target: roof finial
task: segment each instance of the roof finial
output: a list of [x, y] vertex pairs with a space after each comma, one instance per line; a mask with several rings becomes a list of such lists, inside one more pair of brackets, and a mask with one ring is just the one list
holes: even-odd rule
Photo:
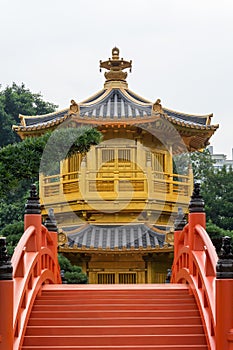
[[113, 81], [119, 81], [124, 82], [126, 81], [127, 73], [122, 71], [125, 69], [129, 67], [131, 72], [132, 65], [132, 61], [127, 61], [122, 58], [121, 57], [121, 60], [119, 55], [120, 51], [116, 46], [112, 50], [112, 58], [110, 58], [106, 61], [102, 62], [100, 59], [100, 72], [102, 67], [103, 68], [109, 70], [109, 72], [105, 72], [105, 74], [106, 82]]

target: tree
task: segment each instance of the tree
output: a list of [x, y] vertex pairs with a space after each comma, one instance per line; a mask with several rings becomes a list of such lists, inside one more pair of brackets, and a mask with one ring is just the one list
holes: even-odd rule
[[[56, 169], [60, 162], [60, 161], [76, 152], [87, 153], [92, 145], [96, 145], [100, 142], [102, 135], [96, 129], [88, 127], [81, 127], [76, 129], [70, 128], [62, 128], [45, 134], [36, 138], [29, 137], [19, 143], [15, 143], [7, 146], [0, 149], [0, 198], [9, 198], [9, 194], [11, 194], [11, 202], [14, 197], [14, 193], [19, 189], [25, 189], [25, 184], [28, 188], [28, 181], [38, 181], [39, 169], [47, 174]], [[67, 148], [67, 143], [71, 145], [70, 148]], [[43, 155], [43, 163], [40, 162]]]
[[72, 284], [84, 284], [88, 282], [87, 276], [86, 274], [82, 272], [82, 268], [78, 266], [74, 265], [72, 265], [70, 261], [64, 256], [62, 254], [58, 254], [58, 259], [63, 278], [63, 283]]
[[226, 230], [222, 228], [211, 222], [211, 220], [209, 220], [206, 224], [206, 230], [212, 241], [216, 249], [217, 253], [219, 253], [222, 245], [222, 237], [227, 236], [229, 236], [233, 238], [233, 231]]
[[203, 187], [202, 193], [205, 201], [207, 218], [213, 223], [224, 230], [228, 230], [233, 231], [233, 218], [232, 214], [233, 210], [233, 172], [231, 168], [228, 170], [224, 167], [215, 171], [209, 175], [208, 181], [203, 182], [202, 189]]
[[[225, 166], [221, 169], [214, 169], [214, 162], [208, 150], [203, 151], [205, 152], [196, 152], [190, 155], [194, 176], [194, 181], [200, 181], [201, 185], [201, 193], [205, 202], [205, 209], [207, 217], [207, 222], [210, 223], [209, 228], [212, 234], [214, 229], [218, 235], [223, 234], [230, 234], [233, 229], [233, 219], [232, 215], [233, 209], [233, 171], [230, 167], [228, 171]], [[226, 232], [222, 231], [226, 230]]]
[[200, 152], [196, 152], [190, 153], [190, 158], [192, 167], [193, 175], [195, 181], [200, 181], [201, 183], [206, 182], [207, 182], [209, 177], [214, 173], [214, 162], [208, 149], [203, 150], [205, 151]]
[[[23, 218], [25, 202], [29, 194], [29, 190], [31, 182], [38, 182], [39, 170], [45, 173], [53, 172], [57, 167], [61, 160], [77, 152], [84, 154], [89, 151], [90, 147], [99, 143], [102, 135], [95, 128], [85, 127], [73, 129], [69, 128], [60, 128], [52, 132], [48, 132], [40, 137], [28, 138], [22, 141], [19, 138], [12, 130], [12, 125], [18, 123], [18, 114], [31, 115], [40, 115], [53, 112], [57, 106], [51, 103], [43, 101], [41, 95], [32, 93], [22, 83], [20, 87], [13, 83], [11, 87], [9, 86], [4, 90], [0, 91], [0, 128], [1, 132], [0, 145], [0, 236], [6, 236], [8, 252], [12, 255], [15, 247], [24, 230]], [[69, 281], [80, 281], [77, 283], [86, 283], [87, 277], [81, 270], [81, 268], [73, 266], [69, 263], [68, 271], [65, 272], [65, 278]], [[43, 164], [40, 162], [43, 157]], [[67, 150], [67, 144], [70, 145]]]
[[50, 113], [54, 111], [57, 106], [52, 103], [43, 101], [42, 97], [40, 93], [33, 93], [22, 84], [18, 86], [17, 84], [13, 83], [12, 86], [7, 86], [4, 90], [0, 91], [0, 128], [1, 132], [0, 143], [0, 147], [16, 142], [20, 141], [20, 140], [17, 134], [13, 132], [12, 127], [13, 124], [17, 124], [20, 120], [18, 118], [19, 114], [28, 115], [40, 115]]
[[[36, 138], [27, 138], [21, 142], [8, 145], [0, 149], [0, 236], [5, 235], [7, 239], [9, 255], [13, 253], [14, 248], [23, 232], [23, 222], [24, 208], [30, 185], [33, 182], [38, 182], [39, 170], [46, 172], [50, 172], [57, 168], [60, 163], [60, 161], [76, 152], [84, 153], [89, 151], [90, 147], [99, 143], [102, 136], [96, 129], [88, 127], [83, 127], [78, 129], [66, 128], [62, 128], [45, 134]], [[83, 279], [81, 272], [73, 269], [70, 272], [68, 279]], [[44, 162], [41, 162], [42, 155]], [[67, 144], [71, 145], [67, 149]]]

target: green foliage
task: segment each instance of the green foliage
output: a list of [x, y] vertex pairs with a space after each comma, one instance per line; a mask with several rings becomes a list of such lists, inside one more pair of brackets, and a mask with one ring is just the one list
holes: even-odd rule
[[221, 248], [222, 242], [222, 237], [227, 236], [229, 236], [233, 238], [233, 231], [227, 230], [223, 230], [225, 229], [221, 228], [215, 224], [210, 221], [208, 221], [206, 225], [206, 230], [208, 233], [213, 243], [216, 248], [217, 253], [219, 253]]
[[211, 221], [219, 227], [225, 230], [233, 231], [233, 218], [232, 214], [233, 210], [233, 173], [232, 169], [229, 169], [228, 172], [224, 166], [223, 169], [219, 169], [209, 174], [208, 178], [202, 185], [202, 194], [205, 201], [205, 204], [207, 216]]
[[18, 124], [19, 120], [18, 118], [19, 114], [28, 115], [38, 115], [50, 113], [54, 111], [57, 106], [51, 103], [43, 101], [41, 94], [37, 93], [33, 93], [22, 84], [18, 86], [17, 84], [13, 83], [12, 86], [8, 86], [3, 90], [0, 91], [0, 127], [1, 131], [0, 146], [1, 147], [14, 142], [18, 142], [19, 138], [17, 134], [12, 131], [12, 124]]
[[41, 157], [43, 153], [44, 148], [49, 137], [49, 133], [36, 138], [28, 138], [18, 143], [10, 144], [0, 149], [0, 195], [2, 198], [7, 197], [13, 190], [13, 192], [18, 188], [25, 188], [25, 184], [28, 188], [28, 181], [33, 182], [38, 181], [39, 169]]
[[190, 154], [188, 153], [184, 153], [182, 154], [174, 155], [173, 158], [173, 173], [176, 174], [184, 175], [188, 175], [190, 164], [191, 166]]
[[24, 231], [24, 222], [22, 221], [18, 221], [20, 222], [14, 222], [16, 223], [6, 225], [3, 229], [0, 230], [0, 236], [7, 237], [11, 236], [15, 234], [17, 235], [20, 234], [21, 236]]
[[54, 173], [54, 169], [58, 168], [60, 161], [76, 152], [83, 153], [89, 151], [90, 147], [99, 143], [101, 140], [102, 134], [95, 129], [88, 127], [81, 127], [76, 129], [70, 128], [60, 128], [52, 132], [48, 132], [42, 136], [34, 138], [30, 137], [27, 138], [21, 142], [8, 145], [0, 150], [0, 194], [1, 198], [8, 197], [10, 193], [23, 186], [22, 182], [29, 187], [29, 182], [33, 182], [38, 181], [39, 173], [39, 169], [46, 174]]
[[71, 156], [76, 153], [80, 153], [85, 154], [90, 150], [91, 146], [99, 144], [102, 138], [102, 134], [94, 128], [88, 127], [70, 128], [66, 128], [62, 127], [55, 130], [51, 134], [46, 145], [40, 165], [40, 170], [47, 175], [50, 175], [58, 173], [53, 169], [57, 170], [59, 165], [62, 160]]
[[[43, 168], [41, 160], [45, 151], [48, 162], [44, 171], [51, 172], [58, 171], [61, 160], [75, 152], [85, 153], [90, 149], [91, 145], [96, 145], [101, 139], [101, 135], [96, 129], [90, 128], [61, 128], [53, 132], [48, 132], [40, 137], [30, 138], [20, 141], [18, 136], [12, 131], [12, 125], [19, 123], [18, 114], [29, 115], [41, 115], [53, 112], [57, 106], [51, 103], [43, 101], [42, 96], [38, 94], [31, 93], [22, 83], [19, 87], [14, 82], [12, 86], [8, 86], [4, 89], [0, 90], [0, 127], [1, 131], [0, 142], [0, 235], [7, 236], [8, 249], [10, 254], [12, 254], [15, 246], [23, 232], [22, 225], [25, 204], [31, 183], [38, 182], [39, 172]], [[50, 146], [50, 153], [45, 149], [47, 144]], [[62, 147], [67, 148], [66, 153], [62, 152]], [[71, 272], [81, 273], [74, 268]], [[54, 142], [59, 146], [57, 152]], [[53, 136], [53, 139], [49, 139]]]
[[87, 282], [87, 275], [84, 273], [82, 272], [78, 273], [80, 272], [71, 271], [73, 272], [66, 271], [64, 275], [65, 279], [67, 282], [67, 284], [86, 284]]
[[205, 209], [207, 216], [207, 220], [217, 226], [213, 229], [213, 226], [209, 226], [209, 230], [214, 230], [218, 236], [221, 236], [221, 229], [226, 230], [228, 235], [233, 229], [233, 218], [232, 214], [233, 210], [233, 171], [230, 167], [229, 171], [224, 167], [221, 169], [214, 169], [214, 163], [208, 150], [203, 151], [205, 152], [196, 152], [191, 155], [192, 166], [194, 175], [194, 180], [200, 181], [201, 185], [201, 193], [205, 202]]
[[[61, 160], [71, 155], [76, 152], [83, 153], [88, 151], [92, 145], [96, 145], [101, 139], [101, 133], [92, 128], [84, 127], [79, 129], [61, 128], [52, 132], [48, 132], [40, 137], [34, 138], [27, 138], [21, 142], [8, 145], [0, 149], [0, 226], [2, 230], [6, 225], [15, 223], [23, 220], [24, 207], [31, 183], [39, 181], [39, 170], [44, 170], [47, 174], [52, 172], [57, 169]], [[14, 247], [15, 237], [12, 244], [11, 253]], [[65, 148], [66, 151], [62, 153]], [[59, 145], [57, 148], [56, 143]]]
[[15, 223], [23, 220], [24, 206], [24, 202], [21, 200], [20, 202], [18, 198], [15, 203], [10, 203], [10, 199], [9, 198], [9, 202], [1, 201], [0, 202], [0, 228], [3, 229], [6, 225]]
[[84, 272], [83, 274], [81, 267], [74, 265], [72, 265], [70, 261], [64, 256], [62, 254], [58, 254], [58, 259], [60, 266], [61, 271], [64, 271], [64, 278], [67, 284], [83, 284], [87, 283], [87, 276]]
[[7, 248], [8, 252], [9, 255], [12, 256], [15, 248], [18, 242], [24, 231], [24, 223], [23, 221], [19, 221], [12, 224], [5, 225], [5, 227], [4, 228], [0, 230], [0, 236], [6, 237]]
[[203, 182], [208, 181], [209, 176], [214, 172], [214, 161], [211, 156], [209, 150], [205, 149], [204, 151], [200, 152], [196, 152], [190, 153], [190, 157], [192, 166], [194, 180]]

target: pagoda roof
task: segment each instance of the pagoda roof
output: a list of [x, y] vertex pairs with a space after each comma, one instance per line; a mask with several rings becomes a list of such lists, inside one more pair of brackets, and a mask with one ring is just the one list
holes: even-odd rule
[[122, 70], [132, 67], [132, 62], [123, 60], [119, 58], [119, 49], [115, 48], [112, 51], [112, 58], [104, 62], [100, 61], [100, 67], [109, 70], [105, 74], [106, 80], [104, 88], [89, 98], [79, 103], [72, 100], [69, 108], [43, 115], [29, 116], [19, 115], [21, 121], [20, 125], [14, 125], [13, 129], [23, 138], [28, 136], [39, 135], [56, 127], [66, 121], [75, 121], [77, 125], [91, 125], [96, 127], [110, 124], [114, 125], [118, 124], [129, 125], [137, 125], [138, 127], [145, 128], [145, 123], [149, 123], [151, 130], [158, 127], [156, 123], [159, 119], [166, 122], [178, 129], [179, 133], [187, 136], [187, 131], [189, 137], [195, 137], [198, 132], [200, 137], [192, 141], [193, 147], [189, 147], [190, 150], [206, 147], [209, 139], [218, 127], [218, 125], [211, 125], [211, 120], [212, 114], [202, 115], [187, 114], [169, 109], [161, 105], [161, 101], [159, 99], [154, 103], [140, 96], [128, 89], [128, 85], [126, 82], [127, 73]]
[[49, 129], [62, 123], [67, 119], [75, 116], [76, 121], [82, 122], [95, 125], [114, 122], [114, 124], [118, 122], [123, 122], [127, 124], [127, 122], [139, 122], [151, 121], [161, 113], [161, 118], [167, 119], [173, 124], [180, 125], [184, 127], [208, 130], [216, 130], [219, 125], [210, 125], [212, 114], [202, 115], [187, 114], [162, 107], [161, 112], [155, 113], [153, 109], [154, 104], [140, 97], [128, 89], [118, 88], [112, 88], [108, 89], [104, 89], [85, 101], [78, 104], [79, 109], [79, 113], [72, 113], [70, 108], [44, 115], [28, 116], [20, 115], [21, 123], [19, 126], [14, 126], [14, 130], [18, 132], [26, 132], [44, 129]]
[[129, 250], [136, 252], [139, 250], [147, 250], [151, 251], [155, 250], [168, 249], [172, 250], [172, 246], [165, 241], [166, 236], [166, 232], [156, 228], [155, 226], [151, 226], [144, 224], [126, 224], [122, 225], [100, 224], [84, 224], [70, 230], [64, 228], [62, 233], [67, 235], [68, 242], [59, 247], [61, 250], [68, 249], [68, 250], [87, 251], [99, 250], [103, 252], [110, 251], [117, 251], [117, 252]]

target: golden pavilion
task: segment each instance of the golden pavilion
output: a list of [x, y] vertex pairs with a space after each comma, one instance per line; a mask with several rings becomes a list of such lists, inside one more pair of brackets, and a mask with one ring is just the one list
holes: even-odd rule
[[182, 208], [186, 213], [193, 186], [192, 170], [190, 166], [180, 172], [174, 159], [179, 155], [182, 164], [182, 155], [205, 148], [218, 125], [211, 125], [212, 114], [206, 115], [187, 114], [168, 109], [162, 106], [160, 99], [151, 102], [128, 89], [126, 68], [131, 70], [132, 62], [120, 58], [119, 49], [115, 47], [112, 51], [112, 57], [105, 61], [100, 61], [100, 68], [106, 70], [105, 75], [106, 80], [103, 89], [80, 103], [71, 99], [71, 105], [67, 109], [40, 116], [20, 116], [21, 125], [13, 127], [22, 139], [29, 136], [37, 136], [61, 126], [77, 128], [87, 125], [98, 129], [103, 135], [102, 143], [94, 147], [85, 155], [77, 154], [61, 162], [60, 169], [56, 174], [48, 176], [40, 173], [40, 196], [45, 217], [49, 209], [53, 207], [58, 226], [59, 252], [65, 255], [75, 264], [81, 266], [88, 276], [90, 283], [164, 283], [167, 269], [171, 267], [173, 256], [173, 224], [178, 208]]

